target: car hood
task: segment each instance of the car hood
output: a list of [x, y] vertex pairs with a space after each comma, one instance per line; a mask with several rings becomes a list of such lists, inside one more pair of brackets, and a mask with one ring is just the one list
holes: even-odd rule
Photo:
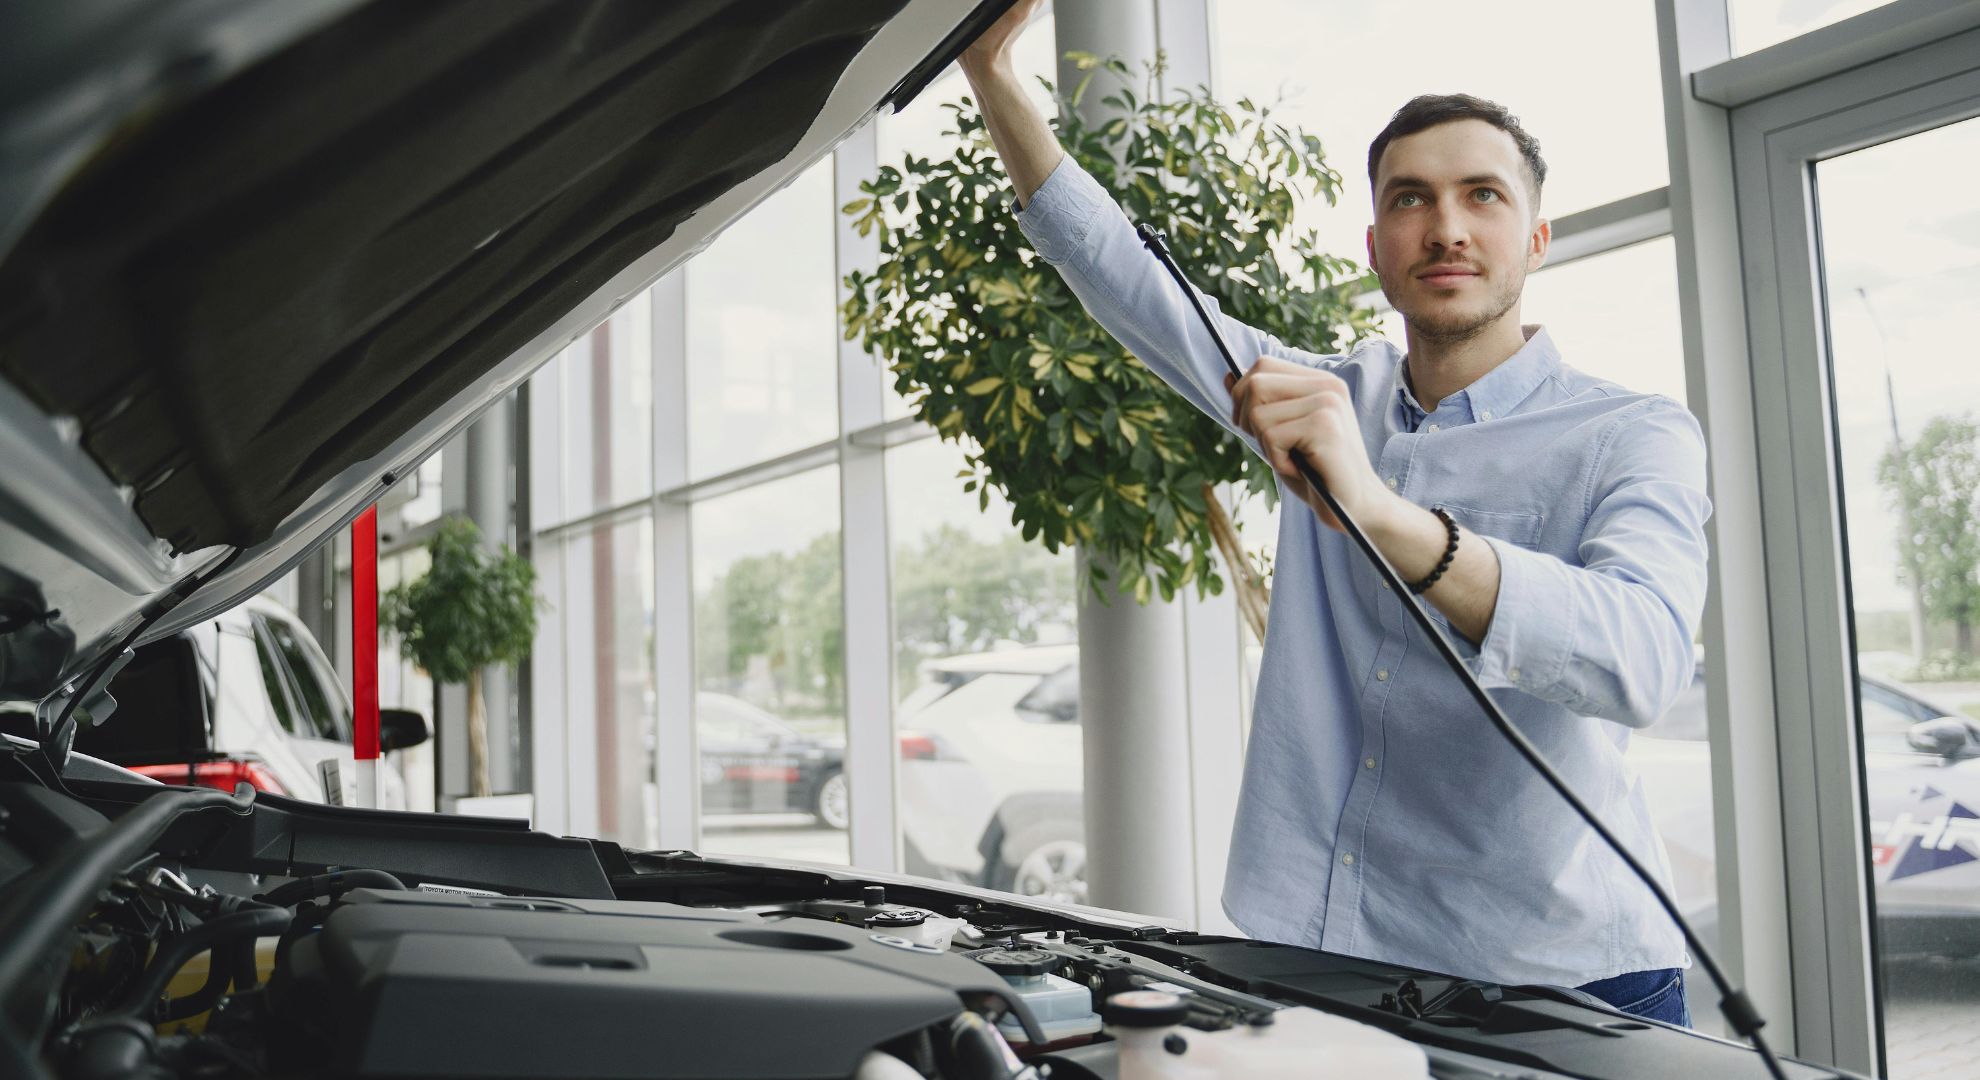
[[0, 462], [0, 699], [43, 698], [152, 617], [145, 640], [169, 633], [258, 592], [535, 369], [888, 104], [902, 105], [1011, 0], [715, 0], [470, 3], [37, 0], [0, 8]]

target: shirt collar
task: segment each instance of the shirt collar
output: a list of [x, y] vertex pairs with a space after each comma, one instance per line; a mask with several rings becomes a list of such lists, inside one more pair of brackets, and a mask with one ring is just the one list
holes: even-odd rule
[[[1527, 341], [1518, 351], [1464, 389], [1439, 405], [1456, 405], [1468, 412], [1467, 422], [1489, 420], [1509, 415], [1561, 366], [1561, 358], [1547, 331], [1541, 324], [1527, 324], [1521, 327]], [[1406, 355], [1396, 366], [1396, 385], [1405, 417], [1420, 418], [1427, 414], [1410, 390], [1406, 376]]]

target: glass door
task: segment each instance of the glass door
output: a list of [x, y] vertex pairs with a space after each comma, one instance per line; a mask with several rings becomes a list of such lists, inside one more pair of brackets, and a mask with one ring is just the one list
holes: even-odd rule
[[1847, 612], [1855, 666], [1855, 724], [1872, 914], [1871, 951], [1888, 1074], [1894, 1080], [1971, 1076], [1980, 1056], [1980, 901], [1980, 523], [1980, 345], [1973, 330], [1980, 310], [1980, 188], [1980, 117], [1824, 159], [1813, 166], [1819, 285], [1829, 353], [1837, 484], [1842, 511]]

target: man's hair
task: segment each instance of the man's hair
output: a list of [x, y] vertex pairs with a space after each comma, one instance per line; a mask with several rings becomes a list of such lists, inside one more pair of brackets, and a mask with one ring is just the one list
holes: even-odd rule
[[1502, 105], [1467, 94], [1421, 95], [1412, 99], [1396, 112], [1388, 124], [1369, 146], [1368, 171], [1371, 188], [1375, 185], [1378, 165], [1389, 144], [1396, 139], [1442, 124], [1469, 119], [1482, 120], [1503, 131], [1513, 138], [1524, 160], [1531, 191], [1537, 206], [1546, 171], [1538, 140], [1524, 130], [1515, 116]]

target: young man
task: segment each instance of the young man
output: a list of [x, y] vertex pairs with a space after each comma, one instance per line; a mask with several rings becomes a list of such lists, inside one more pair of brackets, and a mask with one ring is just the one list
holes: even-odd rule
[[1194, 405], [1225, 421], [1275, 468], [1283, 490], [1314, 507], [1282, 514], [1272, 605], [1224, 897], [1227, 914], [1251, 936], [1497, 981], [1577, 986], [1634, 1014], [1685, 1024], [1683, 940], [1650, 894], [1493, 728], [1290, 463], [1300, 451], [1413, 589], [1418, 588], [1500, 706], [1617, 834], [1668, 881], [1665, 854], [1623, 755], [1631, 728], [1652, 724], [1693, 677], [1693, 636], [1705, 599], [1705, 450], [1699, 425], [1680, 404], [1592, 378], [1565, 365], [1545, 331], [1519, 321], [1523, 280], [1545, 260], [1551, 228], [1538, 211], [1544, 168], [1537, 144], [1503, 108], [1467, 96], [1421, 97], [1407, 103], [1369, 149], [1375, 211], [1367, 257], [1407, 328], [1407, 353], [1378, 338], [1341, 357], [1308, 354], [1218, 314], [1223, 334], [1251, 370], [1233, 381], [1188, 303], [1102, 188], [1064, 153], [1015, 77], [1008, 46], [1038, 2], [1020, 3], [968, 50], [961, 62], [1018, 196], [1018, 224], [1097, 320]]

